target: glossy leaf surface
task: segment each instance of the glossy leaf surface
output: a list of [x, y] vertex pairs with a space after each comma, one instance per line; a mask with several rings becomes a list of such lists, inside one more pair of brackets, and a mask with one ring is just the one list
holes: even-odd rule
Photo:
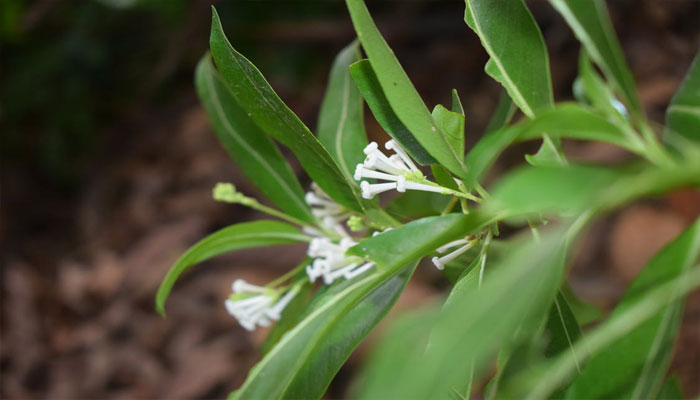
[[465, 20], [467, 24], [479, 37], [483, 46], [491, 58], [486, 66], [486, 72], [503, 85], [517, 106], [529, 117], [534, 117], [538, 111], [551, 107], [553, 103], [552, 87], [550, 75], [548, 53], [541, 33], [534, 19], [522, 0], [466, 0]]
[[195, 81], [198, 95], [208, 115], [214, 131], [222, 144], [249, 180], [257, 187], [276, 205], [285, 212], [304, 221], [315, 221], [304, 199], [304, 193], [301, 186], [289, 165], [271, 139], [250, 119], [245, 111], [236, 101], [211, 62], [208, 54], [199, 63], [196, 70]]
[[351, 180], [357, 164], [363, 161], [365, 156], [363, 150], [368, 143], [364, 127], [362, 98], [350, 75], [349, 66], [360, 59], [359, 45], [355, 41], [342, 50], [336, 58], [333, 64], [327, 88], [320, 111], [318, 123], [318, 137], [321, 142], [337, 162], [342, 172]]
[[472, 213], [467, 215], [459, 214], [450, 214], [443, 216], [425, 218], [411, 222], [362, 241], [357, 245], [348, 250], [348, 254], [367, 257], [378, 263], [380, 269], [393, 270], [412, 261], [419, 259], [429, 254], [442, 245], [456, 239], [477, 231], [488, 222], [482, 214]]
[[221, 75], [237, 101], [247, 112], [252, 120], [267, 133], [292, 151], [311, 178], [329, 195], [339, 203], [351, 209], [361, 210], [359, 198], [353, 188], [353, 183], [349, 182], [329, 153], [303, 123], [284, 103], [274, 91], [258, 69], [248, 60], [234, 49], [226, 37], [217, 13], [214, 9], [210, 41], [211, 53]]
[[635, 152], [641, 151], [634, 143], [629, 141], [622, 130], [604, 117], [582, 106], [571, 103], [563, 103], [552, 109], [543, 112], [532, 120], [526, 120], [514, 125], [486, 134], [467, 155], [466, 160], [469, 170], [470, 182], [478, 181], [504, 150], [515, 143], [522, 141], [538, 139], [545, 133], [554, 138], [565, 138], [608, 142]]
[[623, 175], [620, 171], [605, 167], [595, 166], [573, 165], [569, 167], [522, 167], [507, 175], [495, 184], [492, 193], [492, 201], [484, 206], [493, 213], [508, 216], [547, 213], [563, 213], [568, 216], [573, 216], [589, 208], [595, 207], [601, 193], [611, 185], [618, 182]]
[[[464, 115], [457, 111], [450, 111], [443, 106], [438, 104], [433, 110], [432, 115], [433, 119], [437, 126], [441, 129], [452, 148], [454, 148], [462, 158], [464, 154], [465, 138], [465, 119]], [[460, 108], [461, 108], [461, 104], [458, 103]]]
[[380, 126], [395, 140], [402, 146], [415, 161], [422, 165], [428, 165], [436, 162], [434, 158], [428, 153], [408, 129], [402, 122], [391, 107], [381, 87], [369, 60], [364, 59], [350, 66], [350, 73], [358, 88]]
[[388, 101], [391, 107], [402, 122], [425, 149], [431, 155], [441, 164], [458, 176], [464, 176], [466, 172], [462, 153], [452, 145], [447, 135], [434, 121], [428, 109], [391, 50], [372, 20], [366, 6], [362, 0], [346, 0], [347, 5], [358, 37]]
[[326, 334], [317, 344], [314, 351], [298, 373], [296, 378], [285, 392], [284, 398], [321, 398], [326, 389], [337, 372], [353, 351], [388, 312], [403, 291], [418, 263], [405, 267], [399, 275], [390, 279], [379, 287], [372, 291], [355, 306], [345, 312], [341, 319]]
[[[317, 398], [321, 396], [337, 371], [353, 350], [392, 306], [413, 271], [414, 265], [400, 272], [374, 271], [352, 280], [340, 282], [324, 292], [321, 298], [315, 300], [315, 305], [299, 323], [282, 337], [279, 341], [250, 372], [242, 387], [229, 396], [234, 399]], [[313, 377], [305, 369], [312, 365], [316, 370]]]
[[597, 65], [601, 68], [608, 80], [616, 90], [632, 113], [638, 115], [642, 113], [642, 108], [636, 90], [633, 77], [625, 61], [623, 53], [614, 31], [604, 0], [591, 0], [587, 1], [571, 0], [549, 0], [552, 5], [560, 12]]

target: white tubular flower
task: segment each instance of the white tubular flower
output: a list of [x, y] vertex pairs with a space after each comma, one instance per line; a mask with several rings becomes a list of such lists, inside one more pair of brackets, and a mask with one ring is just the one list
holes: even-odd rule
[[[386, 149], [396, 153], [388, 157], [379, 150], [376, 142], [372, 142], [364, 148], [364, 152], [367, 156], [364, 162], [357, 165], [355, 170], [354, 179], [361, 182], [362, 196], [367, 199], [372, 199], [375, 195], [394, 189], [401, 193], [407, 190], [416, 190], [447, 194], [460, 195], [453, 190], [441, 186], [426, 179], [413, 161], [402, 147], [395, 140], [389, 140], [385, 145]], [[379, 183], [372, 184], [362, 179], [376, 179]]]
[[236, 318], [241, 326], [247, 330], [252, 331], [258, 326], [266, 327], [270, 325], [272, 320], [279, 320], [281, 313], [284, 309], [299, 291], [299, 285], [286, 292], [280, 299], [280, 294], [278, 290], [255, 285], [249, 283], [241, 279], [236, 279], [231, 286], [234, 293], [230, 298], [225, 301], [225, 306], [229, 314]]
[[306, 269], [307, 275], [310, 281], [313, 282], [322, 277], [324, 284], [330, 284], [342, 277], [346, 279], [351, 279], [363, 273], [371, 268], [375, 264], [372, 262], [366, 262], [359, 258], [345, 255], [346, 251], [357, 243], [349, 237], [341, 239], [339, 243], [335, 243], [327, 238], [314, 238], [309, 245], [307, 253], [310, 257], [317, 257]]
[[478, 240], [473, 240], [461, 239], [446, 244], [437, 249], [437, 253], [444, 253], [447, 249], [452, 248], [456, 246], [462, 245], [462, 246], [448, 254], [441, 257], [436, 256], [432, 258], [432, 262], [438, 270], [444, 270], [446, 264], [453, 260], [473, 247]]
[[[341, 236], [346, 237], [349, 235], [343, 226], [343, 221], [350, 217], [351, 213], [345, 208], [338, 204], [327, 195], [315, 182], [311, 184], [312, 191], [306, 193], [305, 200], [310, 207], [312, 214], [329, 230], [337, 233]], [[323, 234], [312, 228], [304, 227], [304, 232], [313, 237], [322, 237]]]
[[360, 186], [362, 190], [362, 197], [366, 199], [372, 199], [375, 195], [397, 188], [397, 182], [389, 183], [383, 183], [371, 184], [366, 181], [362, 181]]

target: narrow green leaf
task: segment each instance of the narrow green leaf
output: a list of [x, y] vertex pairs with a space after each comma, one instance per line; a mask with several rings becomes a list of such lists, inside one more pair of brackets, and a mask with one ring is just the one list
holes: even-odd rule
[[368, 144], [364, 127], [362, 98], [356, 86], [352, 81], [348, 68], [360, 59], [359, 45], [354, 41], [340, 52], [333, 63], [328, 85], [320, 111], [318, 123], [318, 138], [334, 158], [348, 179], [352, 180], [355, 166], [364, 160], [363, 148]]
[[503, 89], [500, 95], [496, 108], [492, 114], [484, 131], [486, 133], [492, 132], [500, 129], [506, 126], [512, 118], [517, 108], [505, 89]]
[[458, 190], [458, 186], [454, 179], [447, 169], [437, 164], [431, 165], [431, 169], [434, 178], [436, 182], [442, 186], [455, 190]]
[[426, 151], [394, 112], [389, 103], [370, 64], [369, 60], [363, 59], [350, 66], [350, 73], [358, 88], [380, 126], [395, 140], [402, 146], [415, 161], [422, 165], [428, 165], [436, 162], [434, 158]]
[[451, 111], [439, 104], [433, 109], [432, 116], [435, 123], [445, 134], [445, 136], [452, 148], [453, 148], [463, 157], [464, 153], [465, 139], [465, 119], [464, 115], [457, 112]]
[[672, 138], [671, 133], [679, 134], [695, 142], [700, 142], [700, 51], [696, 56], [683, 82], [671, 101], [666, 113], [666, 121], [668, 130], [667, 135], [667, 141]]
[[[259, 363], [250, 370], [248, 377], [241, 388], [231, 394], [230, 398], [243, 399], [320, 398], [334, 375], [353, 350], [386, 313], [403, 289], [406, 282], [413, 271], [414, 265], [401, 270], [372, 272], [353, 280], [341, 282], [325, 292], [322, 298], [314, 302], [315, 307], [268, 352]], [[312, 366], [318, 370], [311, 374], [306, 371], [307, 365]]]
[[452, 104], [451, 111], [458, 113], [464, 116], [465, 112], [457, 91], [456, 89], [452, 89]]
[[573, 165], [569, 167], [522, 167], [507, 175], [494, 185], [492, 192], [492, 201], [484, 205], [486, 212], [499, 213], [509, 216], [553, 213], [573, 216], [589, 208], [594, 207], [599, 198], [601, 192], [624, 176], [620, 171], [605, 167], [577, 165]]
[[546, 133], [543, 137], [543, 141], [541, 146], [537, 153], [533, 155], [526, 154], [525, 158], [528, 163], [534, 166], [550, 167], [567, 165], [567, 161], [563, 157], [561, 151], [561, 145], [558, 138], [553, 139]]
[[490, 267], [493, 271], [484, 280], [481, 288], [452, 294], [452, 300], [432, 322], [433, 330], [426, 348], [407, 347], [415, 343], [407, 343], [403, 337], [416, 337], [410, 330], [384, 340], [395, 350], [389, 353], [384, 351], [381, 358], [372, 360], [369, 369], [374, 363], [394, 366], [368, 377], [364, 389], [358, 397], [366, 399], [391, 398], [409, 398], [426, 399], [445, 398], [450, 393], [459, 388], [471, 365], [467, 360], [473, 360], [476, 371], [483, 371], [489, 360], [499, 346], [513, 338], [516, 327], [520, 326], [520, 332], [530, 332], [546, 313], [560, 283], [563, 271], [562, 234], [545, 235], [541, 242], [515, 245], [502, 261]]
[[357, 304], [345, 313], [340, 321], [334, 325], [316, 345], [315, 349], [299, 371], [296, 377], [284, 394], [283, 398], [321, 398], [333, 378], [355, 348], [371, 331], [376, 325], [388, 312], [403, 291], [418, 263], [414, 263], [406, 268], [398, 275], [370, 293]]
[[[551, 308], [546, 325], [545, 331], [549, 341], [545, 350], [546, 357], [552, 357], [559, 354], [564, 351], [573, 351], [572, 347], [574, 343], [581, 338], [582, 332], [577, 320], [563, 294], [560, 291], [557, 295]], [[573, 356], [579, 359], [574, 352]]]
[[554, 108], [543, 112], [532, 120], [526, 120], [514, 125], [486, 134], [467, 155], [466, 160], [469, 170], [468, 182], [478, 181], [503, 151], [508, 147], [517, 142], [541, 138], [544, 133], [551, 137], [608, 142], [634, 152], [642, 152], [641, 148], [634, 142], [630, 142], [620, 128], [603, 117], [582, 106], [572, 103], [563, 103]]
[[423, 218], [398, 227], [362, 241], [357, 245], [348, 250], [348, 254], [368, 257], [377, 263], [381, 269], [393, 270], [414, 260], [424, 257], [442, 245], [450, 241], [477, 231], [488, 223], [485, 217], [478, 213], [474, 212], [468, 215], [458, 214], [449, 214], [445, 216]]
[[175, 262], [161, 283], [156, 296], [156, 309], [159, 313], [164, 314], [164, 304], [176, 280], [187, 270], [196, 264], [221, 254], [238, 250], [257, 247], [303, 242], [307, 242], [311, 239], [302, 233], [295, 227], [286, 223], [274, 221], [256, 221], [232, 225], [217, 231], [201, 240], [194, 245]]
[[583, 96], [585, 101], [609, 117], [619, 120], [623, 120], [628, 117], [627, 110], [623, 104], [619, 102], [609, 87], [595, 69], [585, 49], [581, 49], [579, 60], [579, 75], [574, 85], [575, 93], [580, 92], [578, 96]]
[[[546, 358], [552, 358], [564, 352], [570, 352], [572, 357], [576, 360], [578, 370], [580, 370], [582, 361], [585, 359], [576, 354], [574, 347], [574, 343], [582, 338], [582, 331], [576, 319], [565, 298], [560, 291], [555, 298], [554, 302], [550, 310], [546, 324], [544, 333], [548, 340], [547, 345], [544, 350], [544, 354]], [[554, 393], [553, 398], [562, 398], [566, 388], [565, 382]]]
[[636, 90], [633, 77], [625, 61], [624, 56], [608, 14], [604, 0], [591, 0], [587, 1], [573, 0], [549, 0], [552, 5], [564, 17], [574, 33], [584, 46], [590, 56], [600, 68], [633, 115], [640, 116], [643, 112]]
[[236, 100], [247, 112], [252, 120], [263, 130], [291, 150], [309, 175], [326, 193], [339, 203], [353, 210], [361, 210], [358, 190], [354, 189], [355, 185], [347, 179], [329, 153], [303, 123], [284, 103], [274, 91], [257, 68], [248, 60], [234, 49], [226, 37], [216, 10], [212, 8], [213, 17], [210, 41], [211, 53], [221, 75]]
[[225, 148], [251, 182], [257, 187], [276, 205], [288, 214], [305, 221], [315, 221], [308, 206], [304, 200], [304, 194], [301, 186], [290, 167], [276, 146], [262, 130], [251, 120], [243, 109], [236, 101], [214, 68], [209, 55], [205, 55], [198, 64], [195, 75], [195, 81], [198, 95], [209, 116], [214, 131]]
[[548, 53], [541, 33], [533, 17], [522, 0], [466, 0], [465, 22], [479, 37], [490, 58], [485, 68], [487, 73], [502, 84], [518, 107], [530, 118], [534, 117], [538, 111], [551, 107], [553, 103], [552, 87], [550, 74]]
[[[663, 284], [651, 286], [646, 294], [628, 308], [624, 313], [620, 313], [610, 318], [591, 331], [587, 332], [585, 340], [580, 340], [575, 344], [574, 349], [577, 355], [586, 354], [596, 354], [604, 350], [612, 344], [623, 339], [628, 335], [647, 321], [666, 309], [668, 305], [681, 298], [691, 291], [700, 286], [700, 265], [696, 265], [677, 277]], [[576, 372], [576, 362], [571, 353], [567, 351], [552, 361], [533, 366], [527, 371], [514, 378], [509, 385], [506, 395], [512, 397], [523, 398], [530, 400], [546, 398], [557, 387]]]
[[463, 160], [463, 154], [451, 145], [446, 133], [436, 124], [423, 101], [374, 23], [363, 0], [346, 0], [347, 5], [358, 37], [390, 105], [400, 120], [407, 127], [422, 146], [441, 164], [458, 176], [463, 176], [466, 172]]
[[[658, 390], [671, 357], [673, 342], [680, 323], [683, 305], [679, 299], [637, 327], [588, 361], [567, 392], [568, 398], [633, 398], [650, 397]], [[700, 219], [654, 257], [635, 280], [613, 312], [610, 318], [618, 318], [641, 301], [650, 289], [671, 281], [687, 271], [697, 263], [700, 252]]]
[[421, 218], [431, 216], [440, 215], [450, 201], [450, 197], [436, 193], [421, 191], [408, 191], [399, 195], [386, 206], [386, 211], [402, 220]]

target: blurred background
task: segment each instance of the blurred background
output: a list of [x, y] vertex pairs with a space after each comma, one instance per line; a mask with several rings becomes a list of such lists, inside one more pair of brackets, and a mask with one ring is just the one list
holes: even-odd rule
[[[170, 266], [185, 249], [207, 233], [232, 223], [261, 217], [246, 209], [214, 202], [209, 195], [216, 181], [230, 181], [247, 193], [256, 193], [216, 141], [193, 90], [193, 68], [208, 46], [209, 0], [0, 0], [0, 206], [1, 288], [0, 397], [11, 399], [52, 398], [220, 398], [239, 385], [257, 358], [264, 332], [246, 333], [223, 309], [234, 276], [263, 284], [294, 265], [305, 249], [292, 246], [270, 250], [252, 250], [221, 257], [193, 268], [175, 287], [165, 320], [153, 311], [154, 291]], [[342, 0], [240, 0], [216, 2], [230, 41], [262, 70], [278, 93], [313, 130], [333, 55], [353, 39], [353, 30]], [[487, 56], [464, 22], [462, 0], [367, 1], [376, 21], [428, 105], [448, 104], [452, 87], [460, 92], [467, 114], [467, 147], [477, 140], [496, 102], [500, 87], [482, 72]], [[700, 214], [700, 194], [682, 190], [660, 198], [646, 199], [595, 224], [583, 242], [569, 277], [577, 294], [608, 311], [650, 256]], [[607, 3], [651, 120], [663, 124], [663, 111], [700, 45], [700, 2], [693, 0], [612, 0]], [[570, 99], [580, 46], [560, 16], [544, 1], [528, 1], [548, 41], [556, 100]], [[671, 370], [680, 376], [686, 397], [700, 394], [700, 294], [690, 295]], [[446, 282], [433, 268], [420, 268], [392, 314], [443, 295]], [[612, 163], [624, 162], [629, 155], [607, 145], [564, 143], [572, 159]], [[351, 358], [328, 391], [330, 399], [343, 396], [376, 332]], [[522, 160], [522, 153], [536, 151], [536, 143], [516, 147], [502, 157], [489, 179]], [[369, 115], [366, 130], [375, 141], [385, 136]], [[309, 180], [297, 167], [304, 185]]]

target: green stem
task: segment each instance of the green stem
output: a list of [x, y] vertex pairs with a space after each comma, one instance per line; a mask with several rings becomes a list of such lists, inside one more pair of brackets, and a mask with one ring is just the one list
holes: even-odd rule
[[292, 278], [308, 265], [309, 265], [310, 260], [306, 260], [301, 263], [291, 270], [285, 273], [274, 280], [265, 285], [267, 287], [273, 288], [282, 283]]
[[441, 212], [441, 216], [443, 216], [450, 212], [456, 203], [457, 203], [458, 199], [457, 197], [452, 197], [447, 205], [443, 211]]
[[251, 198], [247, 198], [248, 201], [242, 202], [240, 204], [244, 205], [267, 214], [297, 225], [302, 226], [313, 227], [308, 223], [300, 220], [275, 209], [264, 205], [260, 203], [256, 200]]

